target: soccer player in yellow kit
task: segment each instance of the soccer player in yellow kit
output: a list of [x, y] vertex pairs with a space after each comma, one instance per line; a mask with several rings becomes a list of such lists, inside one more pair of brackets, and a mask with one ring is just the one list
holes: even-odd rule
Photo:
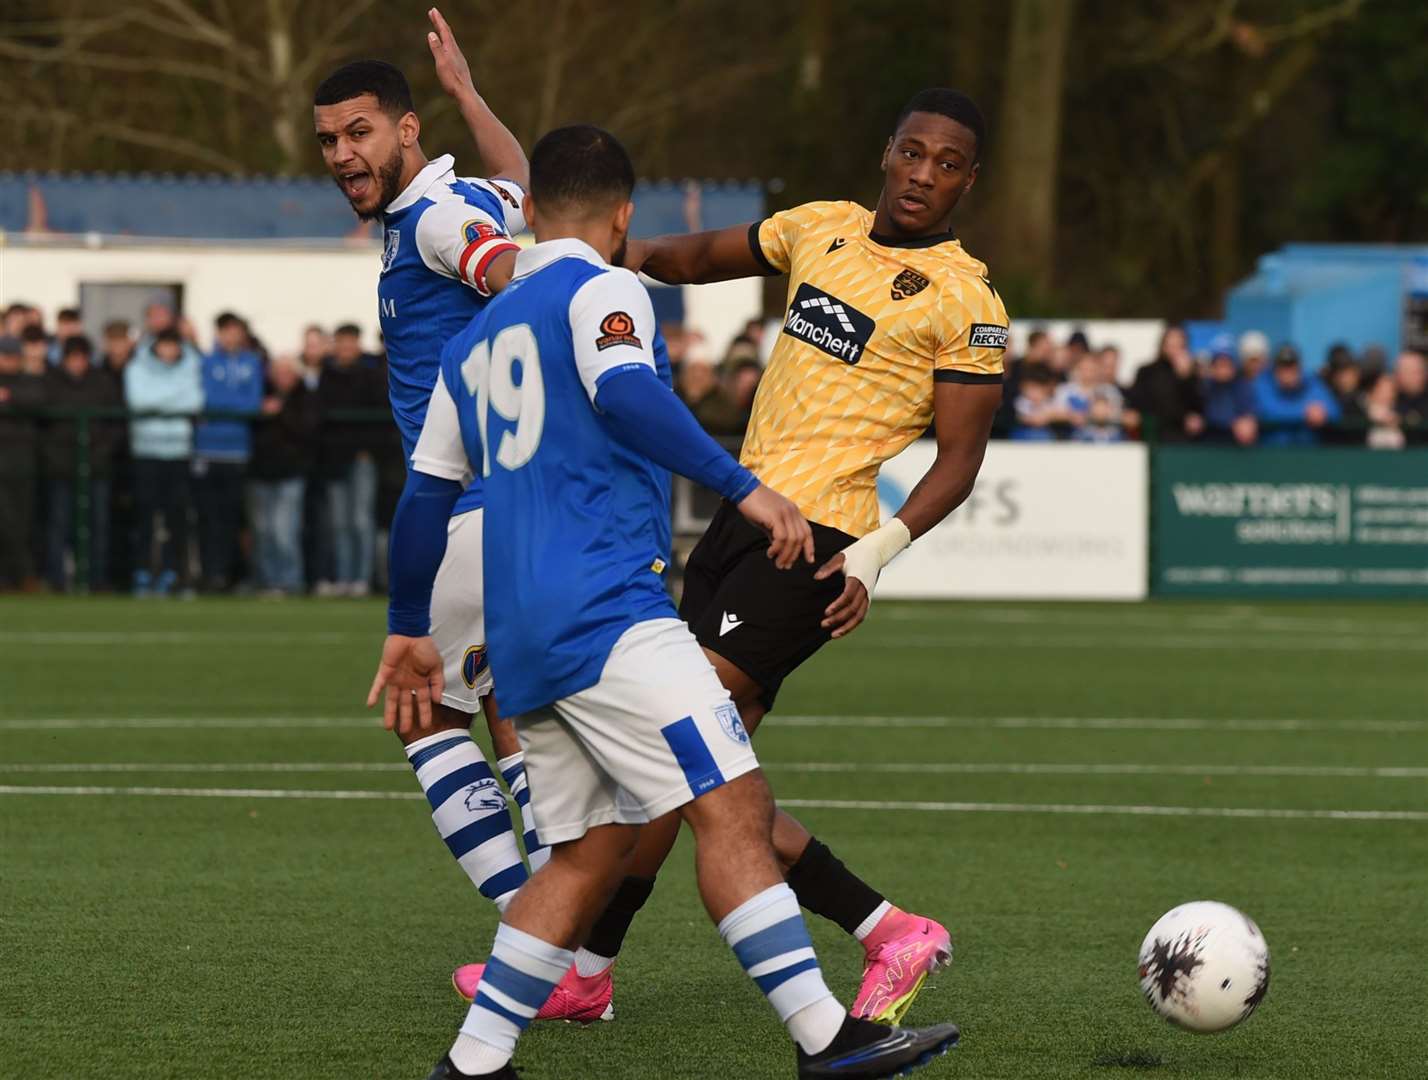
[[[814, 202], [785, 211], [748, 226], [629, 243], [625, 264], [667, 283], [697, 283], [786, 272], [790, 280], [784, 325], [758, 389], [741, 463], [794, 501], [812, 525], [818, 558], [783, 572], [767, 558], [768, 538], [725, 504], [689, 559], [681, 610], [752, 731], [773, 702], [783, 678], [831, 638], [846, 635], [863, 620], [878, 573], [896, 554], [951, 513], [971, 492], [1001, 396], [1009, 319], [982, 263], [967, 253], [951, 231], [952, 210], [976, 180], [986, 124], [973, 101], [957, 91], [930, 88], [915, 95], [900, 115], [883, 154], [884, 187], [874, 212], [852, 202]], [[774, 842], [801, 905], [836, 922], [865, 945], [865, 972], [852, 1014], [896, 1023], [931, 972], [951, 961], [950, 936], [939, 923], [895, 908], [785, 812], [778, 813]], [[594, 990], [602, 982], [678, 831], [676, 819], [646, 826], [626, 879], [577, 956], [576, 993]], [[937, 459], [894, 517], [880, 524], [876, 488], [878, 467], [928, 430], [935, 426]]]

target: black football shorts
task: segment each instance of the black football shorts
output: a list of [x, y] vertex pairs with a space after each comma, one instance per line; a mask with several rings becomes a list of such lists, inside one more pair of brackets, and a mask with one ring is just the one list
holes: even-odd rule
[[762, 687], [762, 704], [771, 709], [783, 679], [830, 639], [830, 632], [821, 626], [826, 608], [841, 594], [845, 583], [841, 573], [819, 582], [813, 573], [835, 554], [854, 542], [854, 538], [836, 529], [810, 522], [817, 556], [811, 565], [800, 559], [791, 569], [781, 571], [767, 555], [769, 538], [762, 530], [748, 522], [731, 503], [723, 502], [687, 561], [679, 615], [690, 627], [700, 645], [730, 661]]

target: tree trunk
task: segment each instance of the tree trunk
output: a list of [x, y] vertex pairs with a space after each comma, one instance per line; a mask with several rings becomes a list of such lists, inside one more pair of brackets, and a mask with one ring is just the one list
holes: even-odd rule
[[302, 163], [298, 132], [298, 116], [301, 88], [295, 86], [292, 32], [289, 12], [283, 0], [267, 0], [267, 55], [276, 106], [272, 120], [273, 134], [282, 157], [281, 173], [292, 174], [299, 171]]
[[1240, 241], [1240, 227], [1242, 207], [1240, 145], [1232, 143], [1211, 181], [1211, 231], [1209, 248], [1210, 258], [1207, 300], [1212, 303], [1223, 295], [1241, 274]]
[[1022, 280], [1038, 294], [1044, 294], [1053, 280], [1056, 226], [1056, 194], [1066, 54], [1075, 0], [1014, 0], [1010, 23], [1005, 84], [998, 127], [991, 137], [994, 158], [997, 217], [996, 265], [998, 274]]
[[803, 0], [796, 17], [797, 47], [788, 141], [793, 151], [785, 165], [784, 178], [793, 185], [793, 193], [799, 198], [812, 197], [824, 172], [823, 161], [828, 149], [829, 104], [825, 91], [830, 32], [829, 0]]

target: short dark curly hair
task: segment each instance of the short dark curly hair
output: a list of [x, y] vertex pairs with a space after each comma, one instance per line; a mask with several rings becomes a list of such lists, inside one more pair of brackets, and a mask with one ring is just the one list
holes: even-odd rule
[[415, 110], [409, 83], [401, 70], [389, 63], [379, 60], [368, 59], [347, 63], [333, 72], [319, 84], [314, 93], [314, 106], [322, 106], [336, 104], [366, 94], [375, 96], [381, 108], [395, 119]]
[[907, 103], [899, 114], [894, 127], [895, 132], [911, 114], [918, 112], [938, 114], [953, 120], [968, 128], [975, 135], [977, 147], [974, 161], [981, 161], [986, 140], [986, 122], [980, 109], [970, 96], [958, 90], [946, 88], [927, 88], [916, 93]]
[[530, 155], [530, 194], [537, 204], [558, 212], [579, 212], [630, 199], [635, 183], [634, 167], [627, 150], [613, 134], [593, 125], [579, 124], [551, 130], [537, 142]]

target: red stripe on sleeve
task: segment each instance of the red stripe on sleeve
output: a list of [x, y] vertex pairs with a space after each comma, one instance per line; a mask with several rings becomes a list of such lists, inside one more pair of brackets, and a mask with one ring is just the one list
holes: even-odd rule
[[467, 245], [461, 255], [458, 264], [458, 274], [470, 281], [467, 272], [467, 263], [473, 255], [490, 238], [484, 237], [479, 237]]
[[509, 251], [519, 251], [519, 245], [508, 241], [492, 243], [490, 248], [478, 261], [473, 271], [471, 278], [473, 284], [483, 295], [490, 291], [486, 283], [485, 276], [490, 265], [497, 256]]

